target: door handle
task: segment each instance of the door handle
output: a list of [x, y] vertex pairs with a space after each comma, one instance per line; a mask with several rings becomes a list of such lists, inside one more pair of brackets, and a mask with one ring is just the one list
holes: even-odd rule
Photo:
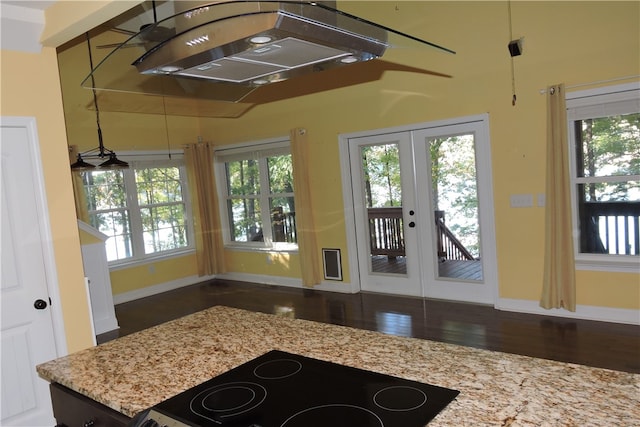
[[47, 302], [41, 299], [39, 299], [34, 302], [34, 307], [38, 310], [42, 310], [46, 308], [47, 306]]
[[410, 228], [414, 228], [415, 226], [415, 222], [411, 221], [412, 222], [408, 222], [410, 223], [408, 224]]

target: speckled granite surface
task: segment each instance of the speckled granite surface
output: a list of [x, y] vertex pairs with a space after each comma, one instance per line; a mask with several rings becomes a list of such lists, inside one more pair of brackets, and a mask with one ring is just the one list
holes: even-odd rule
[[36, 368], [43, 378], [66, 386], [129, 416], [273, 349], [277, 349], [459, 390], [461, 394], [431, 422], [428, 426], [640, 426], [640, 375], [488, 351], [430, 341], [385, 335], [375, 332], [251, 312], [219, 306], [40, 365]]

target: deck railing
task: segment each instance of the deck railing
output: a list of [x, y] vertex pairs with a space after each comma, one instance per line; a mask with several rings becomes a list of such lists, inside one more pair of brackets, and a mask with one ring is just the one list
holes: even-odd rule
[[403, 230], [402, 207], [386, 207], [384, 208], [368, 208], [368, 216], [370, 240], [370, 250], [371, 255], [386, 255], [390, 257], [401, 256], [405, 256], [405, 251]]
[[[381, 208], [368, 208], [368, 216], [370, 240], [370, 251], [371, 255], [385, 255], [389, 257], [401, 256], [405, 256], [405, 250], [403, 230], [402, 207], [385, 207]], [[450, 260], [471, 260], [475, 259], [473, 256], [455, 236], [447, 226], [444, 221], [444, 211], [435, 211], [435, 217], [437, 237], [438, 258]]]
[[435, 211], [435, 219], [438, 242], [437, 241], [438, 255], [439, 260], [474, 260], [475, 258], [455, 236], [445, 224], [445, 211]]
[[278, 242], [297, 243], [296, 220], [295, 212], [283, 212], [282, 207], [276, 207], [271, 212], [271, 217], [273, 232], [273, 241]]
[[601, 253], [623, 255], [640, 255], [640, 202], [583, 202], [580, 207], [582, 220], [580, 226], [580, 245], [582, 253]]

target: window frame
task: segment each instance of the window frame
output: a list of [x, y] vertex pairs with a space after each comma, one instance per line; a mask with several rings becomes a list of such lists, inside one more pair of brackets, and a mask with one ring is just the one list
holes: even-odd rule
[[[182, 151], [172, 151], [170, 159], [167, 152], [119, 152], [118, 157], [122, 160], [128, 162], [130, 167], [122, 170], [125, 189], [126, 209], [130, 217], [132, 257], [108, 261], [108, 265], [111, 271], [165, 259], [175, 258], [195, 251], [195, 243], [193, 225], [193, 218], [187, 177], [187, 173]], [[182, 198], [185, 208], [185, 225], [187, 237], [187, 246], [148, 254], [145, 253], [144, 232], [142, 224], [141, 207], [138, 201], [138, 191], [135, 174], [136, 170], [148, 168], [162, 168], [165, 167], [175, 167], [179, 168]], [[144, 209], [149, 205], [143, 205]]]
[[[567, 120], [570, 170], [570, 186], [574, 250], [576, 270], [608, 271], [613, 272], [637, 272], [640, 261], [639, 257], [634, 255], [600, 254], [584, 253], [580, 252], [580, 220], [577, 185], [597, 182], [623, 182], [640, 180], [640, 175], [628, 175], [608, 177], [578, 177], [578, 170], [576, 145], [577, 139], [574, 121], [589, 118], [604, 117], [613, 112], [621, 114], [640, 112], [640, 83], [631, 83], [580, 91], [566, 93]], [[609, 104], [607, 112], [603, 109], [603, 104]]]
[[[217, 147], [214, 153], [214, 171], [216, 178], [216, 184], [220, 203], [219, 209], [222, 227], [224, 246], [229, 249], [260, 252], [265, 251], [294, 253], [298, 251], [298, 243], [273, 242], [272, 236], [271, 217], [269, 200], [285, 193], [271, 193], [268, 170], [266, 158], [286, 154], [291, 155], [291, 145], [289, 137], [281, 137]], [[260, 191], [256, 198], [260, 201], [263, 236], [263, 241], [249, 241], [245, 242], [231, 240], [230, 220], [227, 209], [227, 202], [230, 197], [228, 193], [229, 184], [227, 180], [226, 163], [230, 161], [252, 159], [259, 160], [259, 179]], [[295, 201], [295, 188], [294, 187], [293, 197]], [[268, 192], [262, 190], [268, 188]]]

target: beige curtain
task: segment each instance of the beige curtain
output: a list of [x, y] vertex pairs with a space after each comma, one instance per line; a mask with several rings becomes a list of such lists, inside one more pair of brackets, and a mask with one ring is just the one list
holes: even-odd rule
[[[84, 186], [81, 174], [80, 172], [71, 172], [75, 204], [77, 219], [89, 224], [89, 218], [87, 205], [86, 194], [84, 190]], [[76, 162], [79, 151], [77, 145], [73, 145], [69, 147], [69, 155], [70, 165]]]
[[569, 162], [569, 153], [567, 139], [567, 123], [564, 84], [552, 86], [547, 89], [547, 156], [545, 226], [545, 247], [543, 289], [540, 306], [547, 309], [556, 308], [564, 308], [570, 311], [576, 311], [575, 267], [572, 231]]
[[309, 287], [319, 284], [322, 279], [320, 264], [320, 257], [318, 249], [311, 196], [309, 173], [310, 159], [308, 135], [305, 129], [298, 128], [290, 131], [296, 211], [296, 226], [298, 237], [299, 254], [303, 285]]
[[185, 146], [184, 155], [189, 185], [194, 221], [194, 229], [197, 263], [199, 276], [211, 275], [225, 272], [224, 250], [218, 200], [213, 165], [213, 146], [207, 143], [198, 143]]

